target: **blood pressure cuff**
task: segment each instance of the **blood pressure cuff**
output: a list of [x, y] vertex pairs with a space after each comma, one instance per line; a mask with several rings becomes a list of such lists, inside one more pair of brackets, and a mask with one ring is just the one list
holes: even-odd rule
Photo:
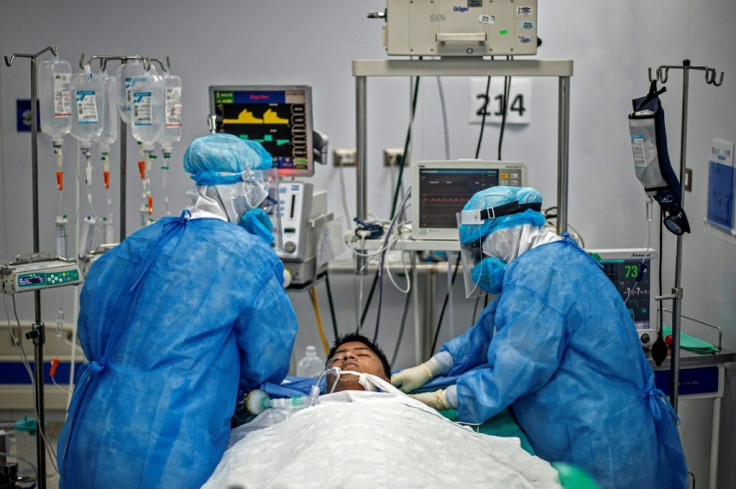
[[629, 125], [636, 176], [644, 187], [645, 191], [659, 203], [663, 211], [665, 226], [677, 236], [690, 231], [688, 220], [681, 206], [681, 190], [679, 181], [672, 167], [668, 153], [664, 113], [659, 96], [666, 88], [657, 91], [656, 80], [651, 83], [649, 92], [646, 96], [632, 100], [634, 113], [629, 115]]

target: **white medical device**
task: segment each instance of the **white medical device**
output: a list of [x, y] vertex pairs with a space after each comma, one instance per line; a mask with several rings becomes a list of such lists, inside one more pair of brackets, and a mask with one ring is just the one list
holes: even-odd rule
[[73, 260], [61, 258], [36, 261], [23, 261], [19, 260], [0, 266], [0, 273], [2, 292], [9, 295], [24, 292], [77, 284], [82, 283], [82, 276], [78, 264]]
[[486, 188], [502, 185], [507, 186], [526, 186], [528, 178], [526, 165], [520, 162], [485, 161], [479, 160], [444, 160], [440, 161], [422, 161], [414, 163], [412, 167], [412, 239], [447, 240], [458, 240], [458, 227], [456, 215], [475, 192]]
[[652, 285], [652, 265], [658, 256], [656, 250], [640, 248], [642, 249], [594, 249], [586, 250], [592, 257], [601, 263], [604, 272], [614, 284], [625, 302], [639, 335], [643, 347], [650, 347], [656, 339], [657, 335], [656, 316], [652, 312], [656, 310]]
[[383, 43], [389, 55], [412, 56], [498, 56], [535, 55], [538, 47], [537, 26], [537, 0], [387, 0], [385, 13], [371, 14], [375, 18], [386, 18], [386, 24], [383, 28]]
[[283, 250], [277, 250], [278, 255], [284, 263], [285, 270], [291, 274], [291, 284], [297, 286], [307, 284], [326, 269], [327, 263], [317, 264], [317, 253], [318, 243], [325, 223], [334, 220], [334, 214], [327, 211], [327, 191], [314, 191], [312, 183], [292, 182], [281, 182], [279, 186], [279, 200], [282, 234]]

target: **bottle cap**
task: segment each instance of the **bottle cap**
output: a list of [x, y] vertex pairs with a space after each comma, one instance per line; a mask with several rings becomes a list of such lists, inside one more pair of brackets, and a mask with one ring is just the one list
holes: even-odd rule
[[312, 345], [310, 345], [306, 347], [306, 355], [309, 356], [316, 356], [316, 347]]
[[28, 419], [27, 415], [24, 415], [24, 419], [17, 421], [14, 425], [14, 429], [17, 431], [26, 431], [31, 433], [35, 433], [36, 429], [36, 419]]

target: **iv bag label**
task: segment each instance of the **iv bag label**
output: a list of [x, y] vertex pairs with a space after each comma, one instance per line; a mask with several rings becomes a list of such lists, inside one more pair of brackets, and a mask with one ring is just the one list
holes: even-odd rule
[[54, 108], [54, 117], [67, 117], [71, 116], [71, 91], [70, 86], [71, 74], [63, 73], [54, 74], [53, 86]]
[[125, 77], [125, 111], [130, 111], [132, 96], [132, 92], [133, 78], [131, 77]]
[[98, 115], [95, 96], [96, 92], [93, 90], [88, 90], [84, 91], [78, 91], [76, 98], [79, 124], [94, 124], [98, 123]]
[[149, 90], [148, 92], [132, 92], [132, 99], [131, 103], [133, 124], [136, 126], [152, 125], [152, 94]]
[[633, 153], [634, 165], [637, 167], [647, 167], [647, 161], [643, 135], [633, 135], [631, 138], [632, 151]]
[[173, 128], [181, 126], [182, 105], [181, 101], [182, 91], [182, 87], [167, 87], [165, 95], [165, 123], [167, 128]]

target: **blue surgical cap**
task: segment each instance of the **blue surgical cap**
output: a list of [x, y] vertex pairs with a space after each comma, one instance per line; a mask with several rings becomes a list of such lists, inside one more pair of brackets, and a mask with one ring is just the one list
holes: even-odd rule
[[201, 137], [193, 141], [186, 150], [183, 163], [185, 171], [192, 174], [191, 178], [199, 185], [218, 185], [235, 183], [241, 180], [241, 172], [248, 170], [267, 170], [271, 168], [272, 160], [271, 156], [258, 142], [241, 139], [231, 134], [218, 133]]
[[[473, 195], [462, 210], [483, 210], [515, 202], [522, 204], [542, 203], [542, 196], [537, 190], [527, 187], [496, 186], [479, 191]], [[547, 221], [541, 212], [530, 209], [526, 209], [522, 212], [485, 220], [480, 224], [460, 224], [459, 229], [460, 243], [469, 243], [475, 241], [479, 241], [497, 230], [528, 223], [537, 226], [542, 226]]]

